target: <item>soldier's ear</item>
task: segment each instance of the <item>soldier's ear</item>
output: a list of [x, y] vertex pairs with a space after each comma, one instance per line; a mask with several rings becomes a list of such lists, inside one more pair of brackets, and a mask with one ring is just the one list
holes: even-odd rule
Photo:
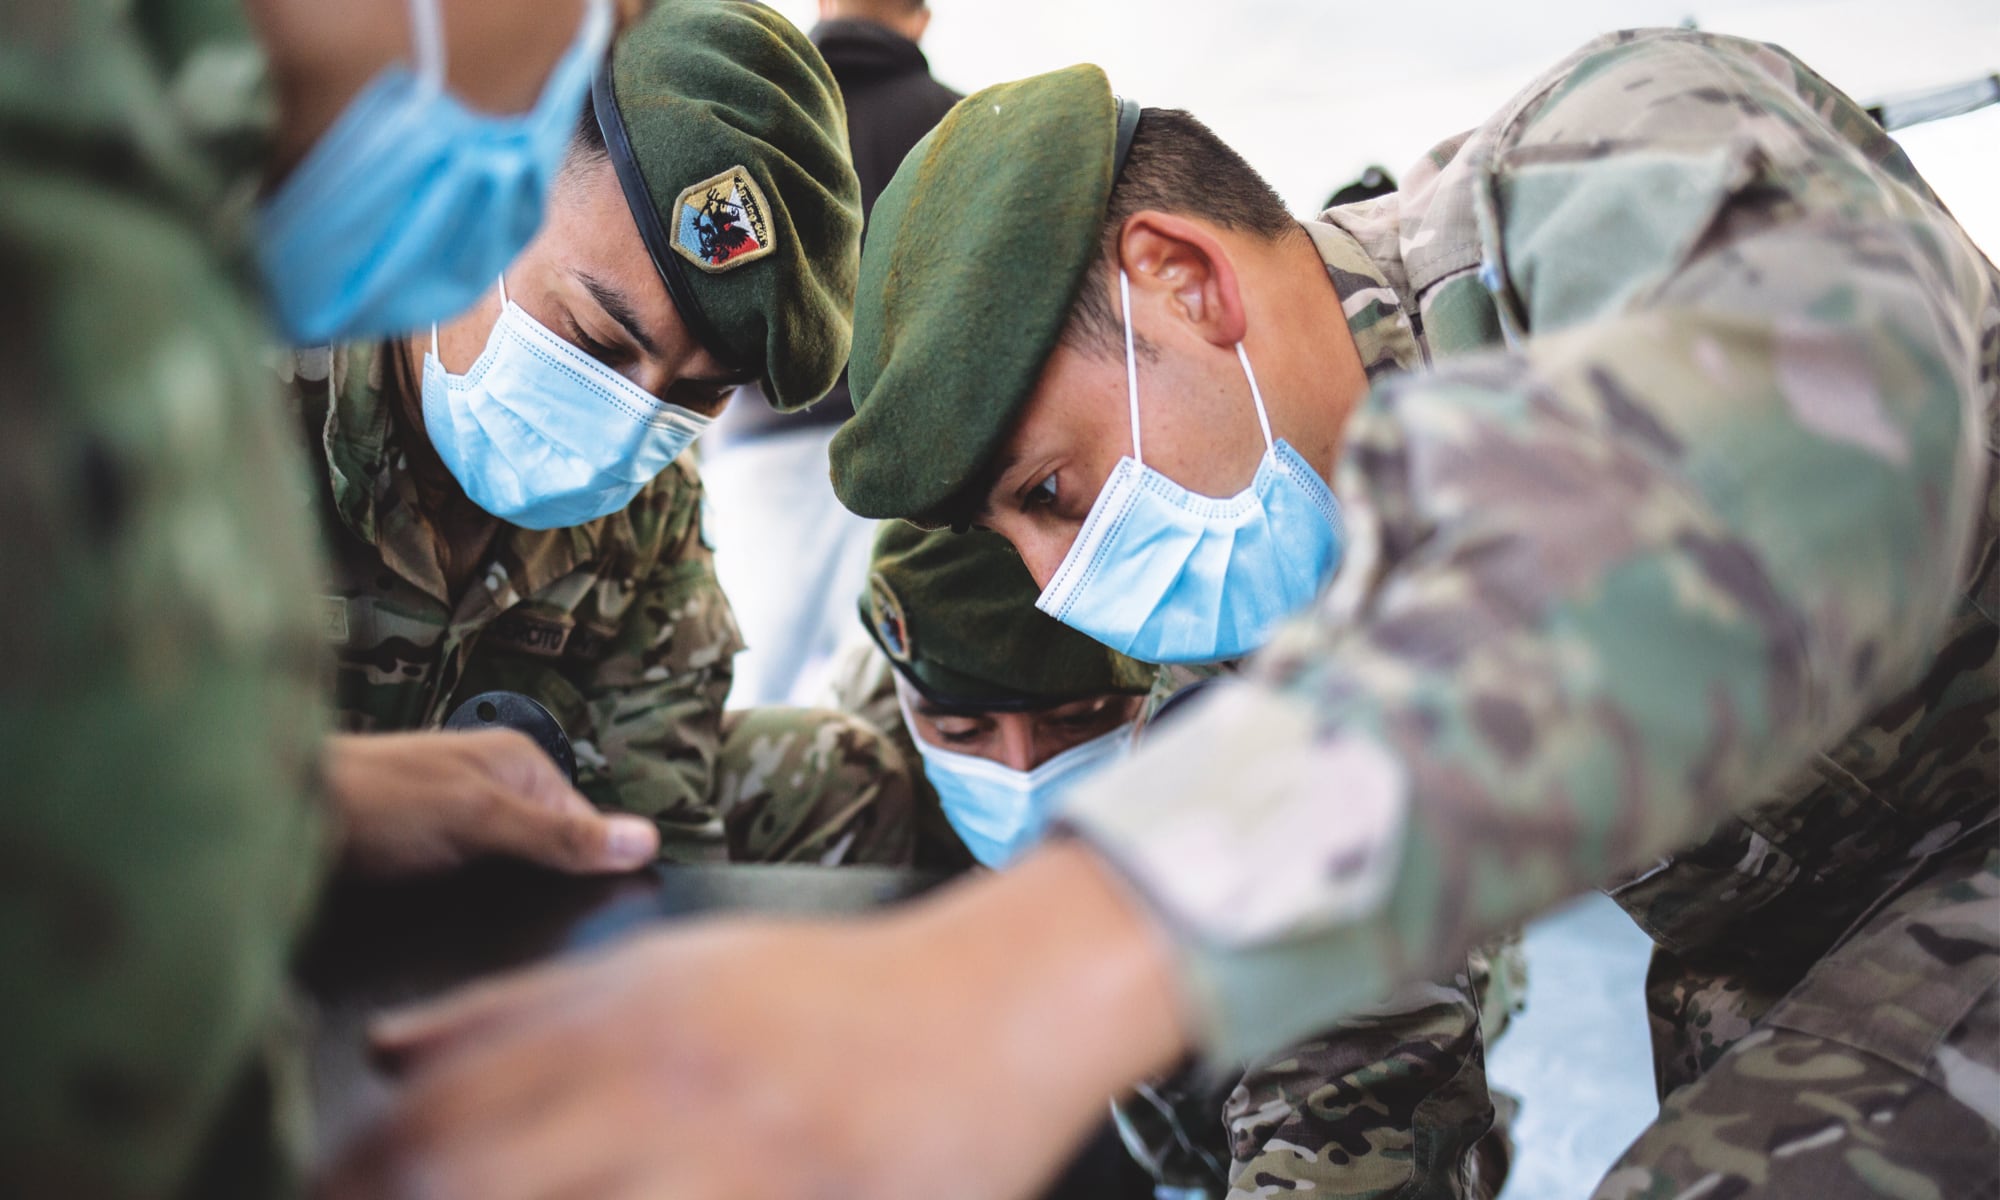
[[1150, 291], [1166, 299], [1166, 311], [1190, 325], [1203, 339], [1219, 347], [1233, 347], [1243, 339], [1247, 324], [1235, 263], [1213, 231], [1202, 222], [1174, 214], [1142, 210], [1127, 220], [1119, 238], [1120, 263], [1129, 275], [1135, 298]]

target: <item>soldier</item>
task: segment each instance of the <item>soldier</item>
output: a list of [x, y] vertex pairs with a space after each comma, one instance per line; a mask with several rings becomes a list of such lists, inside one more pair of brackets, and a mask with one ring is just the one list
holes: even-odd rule
[[660, 827], [663, 858], [906, 862], [911, 851], [908, 768], [876, 731], [840, 713], [774, 709], [723, 712], [739, 638], [702, 534], [700, 483], [686, 450], [741, 383], [759, 380], [775, 406], [801, 408], [830, 388], [844, 363], [861, 215], [837, 89], [817, 52], [784, 18], [746, 0], [692, 0], [659, 7], [621, 39], [573, 133], [542, 231], [467, 314], [408, 336], [297, 353], [286, 376], [321, 484], [316, 490], [336, 569], [319, 613], [337, 656], [338, 720], [351, 730], [431, 728], [470, 696], [498, 688], [531, 695], [552, 713], [573, 739], [582, 793], [607, 810], [644, 814]]
[[[924, 531], [902, 522], [883, 522], [876, 538], [860, 615], [873, 643], [844, 663], [836, 682], [843, 705], [895, 736], [907, 760], [923, 762], [926, 779], [919, 789], [920, 863], [950, 868], [972, 860], [997, 869], [1037, 842], [1067, 792], [1121, 757], [1132, 741], [1156, 672], [1035, 610], [1038, 589], [1007, 542], [989, 532]], [[1504, 1181], [1509, 1147], [1484, 1081], [1484, 1046], [1510, 1019], [1509, 1005], [1493, 994], [1488, 952], [1473, 951], [1444, 985], [1414, 989], [1409, 1005], [1390, 1005], [1272, 1054], [1246, 1070], [1194, 1071], [1143, 1086], [1116, 1109], [1130, 1151], [1161, 1186], [1184, 1196], [1220, 1195], [1230, 1187], [1384, 1196], [1493, 1197]], [[1518, 970], [1518, 945], [1498, 949], [1505, 970]]]
[[[0, 767], [7, 780], [0, 942], [9, 969], [0, 1018], [0, 1195], [97, 1197], [282, 1197], [294, 1181], [297, 1077], [281, 995], [290, 942], [327, 863], [378, 873], [431, 868], [502, 851], [577, 870], [628, 869], [652, 858], [658, 834], [646, 821], [600, 818], [529, 741], [512, 734], [328, 739], [311, 601], [314, 544], [295, 497], [304, 484], [262, 360], [258, 297], [246, 285], [252, 211], [269, 164], [316, 142], [360, 88], [406, 55], [402, 2], [344, 5], [339, 29], [312, 21], [325, 5], [263, 0], [247, 20], [234, 3], [191, 1], [164, 5], [12, 5], [0, 11], [0, 267], [7, 282], [0, 356], [0, 553], [9, 618], [0, 637]], [[481, 0], [447, 34], [470, 62], [435, 99], [507, 114], [532, 107], [558, 53], [605, 14], [602, 4]], [[402, 199], [435, 199], [468, 180], [465, 170], [430, 171]], [[320, 245], [330, 263], [368, 257], [367, 242]], [[541, 205], [530, 178], [510, 201], [532, 214]], [[565, 101], [580, 107], [587, 75]]]
[[[851, 420], [835, 447], [835, 487], [859, 512], [988, 525], [1011, 540], [1065, 623], [1147, 652], [1201, 653], [1250, 637], [1295, 592], [1334, 582], [1236, 678], [1216, 685], [1160, 738], [1074, 791], [1053, 840], [1012, 867], [904, 914], [838, 928], [735, 924], [656, 937], [594, 964], [554, 969], [401, 1018], [381, 1034], [416, 1070], [378, 1166], [420, 1160], [437, 1196], [532, 1194], [451, 1187], [535, 1139], [546, 1179], [619, 1177], [630, 1194], [919, 1196], [947, 1169], [960, 1196], [1025, 1196], [1090, 1117], [1094, 1097], [1198, 1049], [1212, 1061], [1256, 1054], [1347, 1014], [1573, 893], [1607, 885], [1665, 950], [1655, 974], [1662, 1112], [1596, 1189], [1597, 1198], [1987, 1195], [2000, 1165], [2000, 810], [1996, 428], [2000, 413], [2000, 279], [1892, 142], [1851, 100], [1778, 48], [1690, 31], [1639, 31], [1592, 41], [1409, 172], [1399, 193], [1293, 224], [1239, 160], [1187, 118], [1119, 106], [1099, 72], [1081, 67], [972, 95], [913, 157], [880, 201], [859, 295]], [[797, 1149], [752, 1179], [728, 1169], [767, 1140]], [[512, 1086], [507, 1071], [539, 1055], [567, 1066]], [[700, 1089], [662, 1066], [698, 1061]]]

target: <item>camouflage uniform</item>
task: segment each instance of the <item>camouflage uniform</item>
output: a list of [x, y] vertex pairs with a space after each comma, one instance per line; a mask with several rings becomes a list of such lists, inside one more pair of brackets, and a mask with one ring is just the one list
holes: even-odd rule
[[[1507, 1128], [1512, 1101], [1488, 1093], [1484, 1049], [1518, 1011], [1523, 967], [1518, 939], [1509, 937], [1487, 950], [1474, 950], [1446, 982], [1409, 988], [1397, 1000], [1288, 1047], [1246, 1069], [1219, 1071], [1194, 1066], [1170, 1079], [1142, 1086], [1114, 1107], [1120, 1132], [1133, 1156], [1162, 1184], [1194, 1193], [1244, 1198], [1296, 1191], [1343, 1198], [1399, 1196], [1406, 1200], [1492, 1200], [1504, 1182], [1511, 1151]], [[919, 759], [898, 703], [890, 661], [872, 644], [861, 643], [836, 658], [830, 682], [839, 706], [886, 730], [911, 762]], [[951, 870], [972, 866], [927, 782], [918, 782], [919, 862]], [[1185, 681], [1208, 672], [1161, 667], [1161, 678]]]
[[679, 460], [646, 487], [625, 510], [587, 525], [544, 532], [503, 525], [463, 595], [451, 603], [402, 445], [407, 433], [393, 411], [374, 346], [297, 352], [283, 373], [324, 471], [320, 500], [334, 561], [333, 580], [318, 609], [324, 635], [336, 652], [338, 719], [349, 730], [401, 730], [435, 726], [467, 697], [495, 688], [532, 695], [555, 715], [575, 743], [581, 790], [599, 806], [650, 815], [663, 830], [663, 858], [684, 860], [902, 863], [911, 857], [909, 769], [873, 728], [834, 712], [776, 709], [722, 711], [740, 639], [700, 529], [700, 484], [691, 466]]
[[324, 727], [317, 642], [309, 619], [314, 539], [296, 496], [301, 470], [259, 355], [262, 327], [241, 266], [241, 236], [269, 127], [261, 58], [233, 2], [58, 4], [0, 3], [0, 477], [0, 663], [0, 771], [8, 795], [0, 814], [0, 1064], [0, 1196], [72, 1198], [284, 1196], [294, 1163], [272, 1102], [295, 1094], [296, 1064], [279, 1053], [285, 960], [320, 871], [317, 753]]
[[2000, 808], [1995, 539], [2000, 523], [2000, 278], [1864, 111], [1779, 49], [1689, 31], [1600, 38], [1544, 76], [1483, 126], [1436, 149], [1396, 196], [1330, 211], [1312, 228], [1366, 360], [1431, 367], [1377, 385], [1350, 424], [1336, 482], [1353, 543], [1335, 586], [1235, 682], [1222, 684], [1150, 750], [1080, 788], [1068, 818], [1161, 909], [1209, 1047], [1226, 1056], [1257, 1052], [1348, 1012], [1577, 890], [1619, 879], [1610, 891], [1663, 948], [1651, 987], [1664, 1099], [1660, 1117], [1599, 1187], [1602, 1198], [1993, 1195], [2000, 1170]]

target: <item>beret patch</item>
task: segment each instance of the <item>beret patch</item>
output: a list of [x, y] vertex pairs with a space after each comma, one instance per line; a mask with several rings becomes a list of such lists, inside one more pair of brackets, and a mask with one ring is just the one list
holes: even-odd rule
[[608, 68], [593, 84], [592, 107], [645, 248], [689, 334], [726, 367], [759, 379], [766, 399], [782, 410], [800, 409], [828, 392], [848, 359], [861, 225], [860, 187], [851, 163], [842, 97], [829, 67], [804, 34], [780, 13], [750, 0], [662, 0], [616, 41]]
[[924, 530], [892, 520], [878, 529], [867, 583], [858, 599], [859, 616], [872, 639], [903, 676], [934, 702], [970, 709], [1028, 711], [1105, 693], [1143, 693], [1151, 686], [1152, 670], [1051, 619], [1034, 606], [1040, 590], [1014, 548], [998, 535], [980, 529], [964, 534]]
[[747, 170], [739, 165], [683, 190], [677, 199], [674, 250], [703, 271], [715, 273], [736, 269], [771, 253], [777, 247], [769, 219], [770, 205]]
[[877, 571], [870, 575], [868, 602], [870, 619], [879, 644], [883, 651], [895, 661], [908, 664], [913, 658], [907, 618], [893, 588], [881, 572]]

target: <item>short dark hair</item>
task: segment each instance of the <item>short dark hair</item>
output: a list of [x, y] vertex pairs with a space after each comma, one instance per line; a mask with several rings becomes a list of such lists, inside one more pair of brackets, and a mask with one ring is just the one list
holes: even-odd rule
[[1299, 225], [1274, 189], [1237, 153], [1194, 116], [1182, 109], [1144, 108], [1126, 162], [1113, 188], [1101, 228], [1101, 253], [1085, 273], [1062, 336], [1063, 342], [1083, 352], [1122, 352], [1124, 325], [1108, 298], [1108, 281], [1118, 261], [1120, 239], [1127, 221], [1142, 210], [1203, 218], [1231, 230], [1245, 231], [1273, 242], [1299, 232]]
[[599, 159], [607, 159], [609, 154], [603, 131], [597, 118], [593, 105], [586, 100], [578, 123], [572, 135], [564, 165], [587, 165]]

